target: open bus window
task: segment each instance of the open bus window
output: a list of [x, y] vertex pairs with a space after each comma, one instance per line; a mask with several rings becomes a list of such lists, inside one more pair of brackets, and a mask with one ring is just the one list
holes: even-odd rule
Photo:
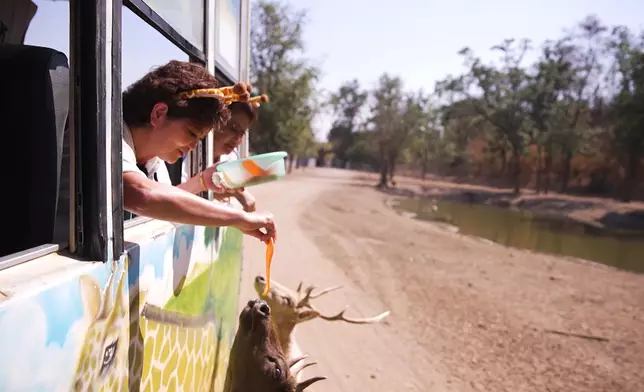
[[[172, 60], [189, 61], [189, 56], [143, 20], [127, 8], [123, 6], [122, 17], [122, 86], [124, 90], [155, 67], [162, 65]], [[180, 165], [168, 165], [168, 169], [173, 185], [180, 181], [181, 176]], [[131, 220], [137, 216], [125, 210], [124, 220]]]
[[3, 173], [3, 190], [0, 194], [0, 220], [9, 224], [0, 242], [0, 263], [18, 257], [27, 257], [38, 249], [44, 254], [68, 245], [70, 218], [69, 210], [70, 182], [69, 106], [70, 98], [69, 68], [70, 16], [69, 3], [46, 0], [1, 0], [0, 5], [0, 85], [5, 92], [0, 99], [0, 115], [2, 119], [3, 141], [3, 159], [6, 169]]

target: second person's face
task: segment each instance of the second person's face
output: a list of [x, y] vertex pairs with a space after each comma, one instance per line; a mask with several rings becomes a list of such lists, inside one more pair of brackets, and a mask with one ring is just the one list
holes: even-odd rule
[[221, 131], [214, 134], [214, 151], [215, 155], [230, 154], [236, 147], [240, 145], [247, 130], [251, 124], [251, 120], [247, 114], [242, 112], [233, 112], [229, 121], [221, 127]]

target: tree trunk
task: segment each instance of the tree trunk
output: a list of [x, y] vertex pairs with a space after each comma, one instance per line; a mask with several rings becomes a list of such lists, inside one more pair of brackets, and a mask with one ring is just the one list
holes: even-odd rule
[[536, 180], [535, 189], [537, 194], [539, 194], [541, 190], [542, 170], [542, 163], [543, 147], [540, 143], [537, 146], [537, 157], [536, 176]]
[[520, 180], [521, 180], [520, 176], [521, 172], [520, 161], [520, 156], [517, 149], [513, 149], [513, 154], [511, 158], [511, 172], [514, 189], [514, 194], [519, 195], [520, 193]]
[[544, 168], [544, 173], [545, 177], [543, 189], [544, 193], [548, 195], [550, 188], [550, 180], [552, 168], [552, 145], [550, 142], [546, 145], [544, 161], [545, 159]]
[[380, 179], [378, 184], [377, 187], [382, 188], [386, 188], [387, 186], [387, 182], [388, 166], [386, 162], [382, 162], [380, 166]]
[[566, 152], [564, 157], [562, 170], [561, 173], [561, 181], [560, 192], [563, 193], [567, 192], [570, 175], [572, 155], [570, 152]]
[[504, 148], [503, 147], [500, 151], [501, 164], [500, 175], [501, 177], [505, 175], [506, 171], [507, 163], [507, 156], [506, 152]]
[[380, 151], [380, 179], [377, 187], [382, 188], [386, 188], [387, 186], [388, 163], [387, 157], [386, 150], [382, 144], [379, 149]]
[[287, 173], [289, 174], [291, 173], [293, 169], [294, 161], [293, 155], [289, 154], [289, 160], [288, 164]]
[[622, 201], [629, 202], [632, 200], [634, 190], [636, 181], [639, 173], [639, 169], [641, 158], [641, 152], [634, 149], [631, 149], [630, 153], [629, 153], [625, 176], [625, 182], [623, 188]]

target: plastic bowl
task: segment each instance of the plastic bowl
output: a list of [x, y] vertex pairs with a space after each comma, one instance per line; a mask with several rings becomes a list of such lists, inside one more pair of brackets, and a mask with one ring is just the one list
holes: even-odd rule
[[223, 175], [223, 182], [226, 187], [233, 189], [260, 184], [276, 180], [284, 176], [286, 172], [284, 159], [288, 154], [283, 151], [274, 152], [256, 155], [242, 159], [225, 162], [217, 166], [216, 170]]

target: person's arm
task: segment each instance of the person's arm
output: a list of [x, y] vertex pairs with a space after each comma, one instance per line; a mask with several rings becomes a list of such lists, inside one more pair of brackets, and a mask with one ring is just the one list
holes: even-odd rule
[[[139, 173], [133, 172], [128, 172], [123, 175], [124, 208], [138, 215], [173, 222], [204, 226], [231, 226], [237, 228], [246, 234], [251, 235], [263, 241], [275, 236], [275, 225], [270, 214], [252, 214], [227, 206], [210, 202], [195, 195], [173, 186], [152, 181]], [[261, 228], [265, 229], [266, 233], [260, 232]]]
[[205, 178], [203, 178], [203, 171], [197, 175], [178, 185], [177, 184], [177, 189], [178, 188], [191, 193], [194, 194], [207, 190], [205, 186]]
[[245, 212], [254, 212], [256, 209], [256, 201], [254, 197], [249, 191], [244, 189], [243, 191], [236, 194], [233, 196], [241, 203]]

